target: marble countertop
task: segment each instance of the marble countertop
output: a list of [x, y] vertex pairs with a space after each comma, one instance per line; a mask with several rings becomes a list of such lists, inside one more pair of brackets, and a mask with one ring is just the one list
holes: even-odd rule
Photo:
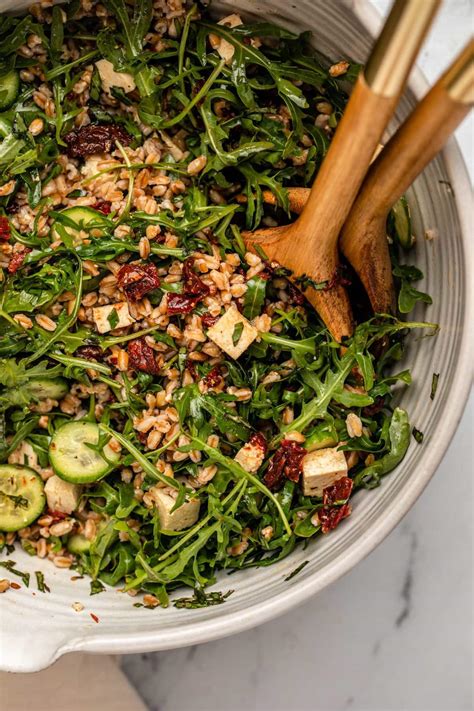
[[[274, 621], [231, 638], [175, 651], [123, 657], [123, 668], [151, 711], [304, 711], [308, 710], [329, 711], [458, 711], [473, 709], [472, 684], [472, 599], [472, 440], [474, 403], [472, 399], [449, 450], [427, 490], [398, 527], [362, 564], [305, 604]], [[473, 8], [471, 0], [446, 0], [419, 63], [432, 82], [470, 36]], [[473, 125], [472, 118], [456, 134], [472, 173], [472, 145]], [[378, 0], [374, 4], [385, 12], [388, 0]]]

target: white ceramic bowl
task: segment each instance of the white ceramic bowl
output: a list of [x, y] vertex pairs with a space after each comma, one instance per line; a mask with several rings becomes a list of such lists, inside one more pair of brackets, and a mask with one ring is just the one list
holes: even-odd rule
[[[426, 433], [423, 445], [412, 444], [404, 461], [378, 490], [356, 494], [353, 515], [331, 535], [318, 539], [304, 551], [299, 547], [289, 558], [268, 568], [243, 571], [232, 576], [222, 575], [214, 589], [236, 591], [223, 606], [195, 610], [159, 609], [153, 612], [133, 607], [133, 598], [111, 591], [90, 598], [88, 580], [70, 582], [70, 573], [16, 551], [14, 557], [19, 567], [33, 571], [41, 567], [53, 592], [45, 595], [23, 587], [19, 592], [2, 596], [0, 669], [20, 672], [41, 670], [64, 653], [78, 650], [96, 653], [125, 653], [168, 649], [204, 642], [250, 628], [289, 610], [344, 574], [377, 546], [410, 508], [433, 475], [450, 442], [464, 408], [470, 380], [472, 355], [468, 333], [473, 319], [470, 264], [470, 186], [457, 144], [451, 140], [441, 156], [433, 161], [408, 194], [419, 240], [411, 258], [426, 272], [423, 287], [435, 300], [430, 308], [418, 307], [415, 317], [437, 322], [442, 326], [437, 338], [421, 339], [412, 335], [405, 363], [412, 369], [414, 384], [402, 397], [403, 404], [409, 411], [413, 422]], [[328, 2], [324, 0], [231, 0], [212, 4], [216, 12], [241, 11], [246, 17], [259, 17], [296, 30], [313, 30], [316, 48], [334, 59], [348, 54], [363, 62], [381, 20], [366, 0]], [[427, 87], [419, 72], [415, 72], [397, 114], [397, 121], [404, 118]], [[429, 397], [432, 372], [440, 372], [439, 388], [434, 402]], [[423, 240], [424, 229], [437, 227], [440, 237], [433, 242]], [[19, 9], [19, 0], [0, 0], [0, 10]], [[288, 583], [284, 578], [304, 560], [310, 563]], [[76, 600], [86, 606], [80, 614], [71, 609]], [[90, 611], [99, 617], [99, 624], [91, 620]]]

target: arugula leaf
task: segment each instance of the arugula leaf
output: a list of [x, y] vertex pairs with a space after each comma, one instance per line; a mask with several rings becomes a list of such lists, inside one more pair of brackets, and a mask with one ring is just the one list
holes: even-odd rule
[[411, 284], [411, 282], [420, 280], [424, 274], [416, 267], [409, 265], [397, 265], [393, 270], [393, 274], [401, 279], [401, 284], [398, 297], [398, 308], [401, 313], [409, 313], [415, 306], [418, 301], [428, 304], [432, 304], [432, 299], [429, 295], [414, 288]]
[[253, 277], [247, 281], [247, 290], [244, 297], [243, 314], [247, 319], [251, 320], [260, 315], [262, 311], [265, 300], [267, 280], [258, 276]]

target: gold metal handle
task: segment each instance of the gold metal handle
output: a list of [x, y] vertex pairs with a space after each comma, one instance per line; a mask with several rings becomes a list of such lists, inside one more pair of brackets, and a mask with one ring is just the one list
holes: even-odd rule
[[381, 34], [374, 47], [364, 72], [366, 82], [375, 93], [384, 97], [395, 97], [399, 95], [403, 88], [411, 68], [442, 0], [396, 0], [391, 10]]
[[457, 102], [469, 105], [474, 103], [474, 40], [471, 40], [467, 45], [459, 57], [443, 76], [442, 80], [445, 87], [450, 98]]

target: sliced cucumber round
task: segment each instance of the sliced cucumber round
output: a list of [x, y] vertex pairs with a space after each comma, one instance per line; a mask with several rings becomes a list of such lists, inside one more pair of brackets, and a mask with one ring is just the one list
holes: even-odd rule
[[[68, 538], [67, 545], [69, 552], [79, 555], [83, 553], [88, 553], [91, 547], [92, 541], [87, 538], [82, 534], [74, 534]], [[103, 520], [99, 522], [97, 529], [97, 534], [106, 526], [106, 522]]]
[[61, 216], [53, 226], [52, 231], [53, 239], [62, 239], [64, 232], [72, 239], [78, 239], [81, 230], [91, 231], [94, 236], [102, 236], [109, 225], [109, 221], [105, 215], [95, 209], [85, 206], [75, 206], [66, 208], [59, 213]]
[[45, 504], [44, 485], [40, 476], [32, 469], [28, 467], [4, 464], [0, 466], [0, 530], [8, 532], [17, 531], [28, 526], [38, 518], [44, 509]]
[[14, 70], [11, 70], [0, 77], [0, 110], [6, 110], [13, 104], [19, 93], [20, 81], [18, 72]]
[[120, 458], [120, 453], [115, 452], [107, 443], [100, 452], [87, 445], [98, 445], [100, 433], [98, 425], [85, 420], [69, 422], [58, 429], [52, 438], [49, 449], [49, 455], [52, 466], [57, 476], [68, 482], [77, 484], [94, 482], [100, 479], [116, 467]]
[[74, 554], [79, 555], [85, 553], [89, 551], [91, 546], [91, 540], [87, 539], [84, 535], [80, 534], [75, 534], [69, 538], [67, 542], [67, 547], [68, 551]]
[[29, 381], [29, 386], [31, 394], [38, 400], [44, 400], [49, 398], [53, 400], [58, 400], [64, 397], [67, 393], [69, 389], [67, 381], [63, 378], [58, 377], [53, 379], [39, 378], [34, 378]]

